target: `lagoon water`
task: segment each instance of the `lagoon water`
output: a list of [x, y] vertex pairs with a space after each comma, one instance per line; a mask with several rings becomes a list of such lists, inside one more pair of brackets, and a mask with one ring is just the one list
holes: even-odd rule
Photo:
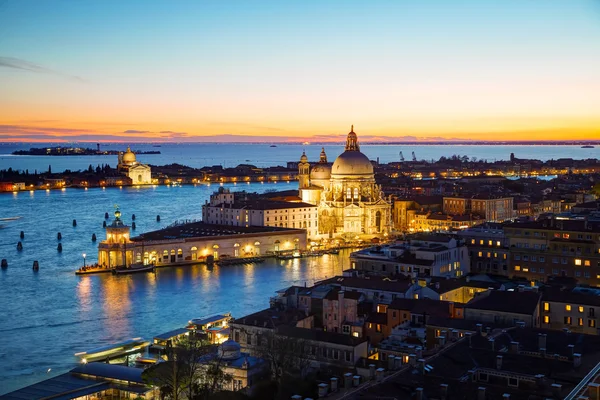
[[[21, 217], [15, 220], [0, 222], [0, 258], [8, 259], [9, 269], [0, 271], [0, 394], [69, 370], [75, 363], [74, 353], [138, 336], [146, 338], [184, 325], [189, 319], [229, 310], [237, 317], [265, 308], [274, 291], [292, 284], [301, 285], [338, 274], [348, 265], [348, 251], [343, 251], [338, 255], [287, 261], [268, 261], [261, 264], [209, 269], [201, 265], [158, 270], [156, 275], [128, 276], [75, 276], [73, 271], [83, 264], [82, 253], [87, 254], [87, 263], [94, 263], [97, 258], [96, 245], [90, 239], [94, 232], [101, 241], [105, 235], [102, 226], [105, 212], [113, 213], [115, 203], [119, 205], [127, 223], [135, 213], [138, 233], [159, 229], [177, 220], [200, 219], [202, 205], [217, 186], [198, 185], [179, 187], [153, 187], [24, 192], [0, 194], [0, 218]], [[260, 166], [283, 165], [288, 161], [298, 160], [304, 148], [311, 161], [317, 160], [321, 146], [281, 145], [272, 148], [268, 145], [164, 144], [158, 149], [148, 144], [134, 146], [134, 150], [161, 150], [161, 155], [139, 155], [140, 162], [158, 165], [177, 163], [198, 167], [216, 164], [232, 167], [240, 163], [250, 163]], [[521, 158], [553, 159], [568, 157], [581, 159], [598, 157], [598, 149], [582, 149], [577, 146], [419, 146], [365, 145], [360, 149], [371, 158], [386, 162], [398, 160], [400, 150], [408, 160], [414, 150], [419, 160], [459, 154], [491, 160], [508, 159], [511, 152]], [[31, 145], [0, 144], [0, 170], [8, 168], [44, 171], [51, 165], [54, 172], [87, 168], [89, 164], [116, 164], [116, 156], [80, 156], [58, 157], [12, 156], [11, 151], [27, 148]], [[295, 189], [297, 182], [272, 184], [226, 185], [233, 190], [257, 191]], [[331, 162], [343, 150], [343, 146], [325, 146]], [[22, 252], [16, 250], [20, 231], [25, 233]], [[57, 232], [62, 234], [63, 253], [57, 253]], [[34, 259], [40, 262], [40, 272], [34, 273], [31, 267]], [[116, 145], [103, 145], [108, 149], [123, 149]], [[161, 223], [156, 223], [156, 215], [161, 215]], [[72, 226], [73, 219], [77, 219], [77, 227]]]
[[[133, 151], [160, 151], [161, 154], [139, 155], [139, 161], [153, 165], [163, 165], [177, 163], [197, 168], [213, 165], [222, 165], [226, 167], [234, 167], [241, 163], [249, 163], [261, 167], [284, 165], [289, 161], [298, 161], [304, 149], [311, 162], [318, 161], [322, 145], [277, 144], [277, 148], [266, 144], [181, 144], [167, 143], [154, 148], [152, 144], [132, 144]], [[464, 155], [490, 161], [499, 160], [508, 160], [513, 152], [517, 158], [533, 158], [543, 160], [565, 158], [584, 159], [600, 157], [600, 147], [583, 149], [579, 146], [551, 145], [528, 146], [520, 145], [367, 145], [361, 145], [361, 150], [370, 158], [374, 160], [378, 158], [383, 163], [398, 161], [400, 151], [407, 160], [411, 160], [413, 150], [418, 160], [438, 160], [441, 156]], [[26, 150], [32, 147], [43, 147], [54, 146], [58, 144], [20, 144], [0, 143], [0, 170], [10, 168], [31, 171], [47, 171], [50, 164], [53, 172], [61, 172], [67, 169], [74, 170], [87, 169], [89, 165], [109, 164], [114, 167], [117, 161], [117, 156], [14, 156], [10, 154], [16, 150]], [[325, 145], [324, 147], [331, 162], [343, 151], [343, 144], [337, 145]], [[125, 144], [103, 144], [101, 149], [112, 150], [124, 150]], [[83, 147], [94, 147], [94, 144], [78, 144]]]
[[[1, 218], [20, 216], [17, 220], [0, 222], [0, 258], [8, 259], [9, 269], [0, 271], [0, 394], [66, 371], [75, 364], [74, 353], [138, 336], [149, 338], [156, 334], [184, 326], [189, 319], [227, 311], [238, 317], [268, 307], [268, 299], [277, 290], [292, 284], [310, 284], [315, 280], [333, 276], [348, 267], [347, 252], [341, 252], [339, 256], [283, 261], [270, 260], [261, 264], [208, 269], [204, 265], [187, 266], [158, 270], [156, 274], [125, 276], [102, 275], [79, 277], [73, 273], [83, 262], [82, 254], [86, 252], [88, 264], [97, 260], [96, 246], [90, 239], [94, 232], [101, 241], [105, 234], [102, 226], [105, 211], [112, 214], [114, 204], [119, 204], [125, 221], [130, 224], [132, 214], [136, 214], [137, 233], [158, 229], [178, 220], [200, 218], [202, 205], [216, 186], [199, 185], [178, 187], [122, 188], [26, 192], [0, 195]], [[298, 188], [294, 183], [226, 185], [233, 190], [265, 191]], [[57, 253], [57, 231], [62, 233], [63, 253]], [[24, 231], [23, 251], [16, 251], [20, 231]], [[40, 272], [31, 271], [34, 259], [40, 262]], [[161, 215], [161, 223], [156, 222], [156, 214]], [[77, 227], [72, 226], [72, 219], [77, 219]]]

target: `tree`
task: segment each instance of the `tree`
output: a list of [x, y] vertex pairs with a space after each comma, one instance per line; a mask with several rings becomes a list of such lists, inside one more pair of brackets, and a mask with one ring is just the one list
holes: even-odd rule
[[598, 197], [600, 197], [600, 183], [598, 183], [594, 185], [592, 189], [592, 193], [596, 195]]
[[273, 333], [267, 333], [261, 338], [261, 342], [258, 351], [260, 357], [264, 359], [269, 365], [273, 379], [280, 384], [285, 374], [298, 374], [302, 376], [306, 373], [311, 362], [309, 352], [310, 348], [304, 340], [298, 338], [280, 335]]
[[50, 166], [49, 164], [48, 170], [48, 174], [52, 174], [51, 164]]

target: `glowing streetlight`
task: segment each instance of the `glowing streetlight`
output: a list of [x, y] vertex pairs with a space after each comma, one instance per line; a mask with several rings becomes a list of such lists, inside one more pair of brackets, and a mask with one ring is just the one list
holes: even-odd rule
[[83, 265], [85, 268], [86, 264], [86, 253], [84, 253], [82, 254], [83, 258]]

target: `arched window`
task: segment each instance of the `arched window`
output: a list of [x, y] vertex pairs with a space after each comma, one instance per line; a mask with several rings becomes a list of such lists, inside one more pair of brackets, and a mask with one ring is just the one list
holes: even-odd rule
[[354, 188], [354, 198], [357, 199], [359, 198], [359, 190], [358, 188]]
[[377, 211], [376, 214], [375, 222], [377, 231], [380, 232], [381, 230], [381, 211]]
[[349, 199], [351, 199], [352, 195], [351, 188], [347, 188], [346, 193], [346, 197]]

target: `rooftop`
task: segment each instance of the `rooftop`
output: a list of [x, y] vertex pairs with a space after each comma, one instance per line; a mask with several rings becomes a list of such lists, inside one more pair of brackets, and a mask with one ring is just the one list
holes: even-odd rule
[[491, 290], [477, 296], [464, 306], [467, 309], [488, 310], [502, 312], [529, 315], [533, 314], [537, 308], [541, 295], [538, 293], [530, 291], [503, 291]]
[[312, 341], [324, 342], [349, 346], [356, 346], [366, 341], [366, 338], [357, 338], [350, 335], [342, 334], [340, 333], [328, 332], [321, 330], [310, 329], [285, 326], [277, 327], [277, 332], [279, 335]]
[[193, 222], [174, 226], [155, 231], [144, 233], [136, 237], [130, 239], [135, 242], [172, 239], [182, 239], [212, 237], [220, 237], [236, 235], [294, 232], [305, 233], [301, 230], [285, 228], [253, 226], [248, 227], [208, 224], [201, 222]]

